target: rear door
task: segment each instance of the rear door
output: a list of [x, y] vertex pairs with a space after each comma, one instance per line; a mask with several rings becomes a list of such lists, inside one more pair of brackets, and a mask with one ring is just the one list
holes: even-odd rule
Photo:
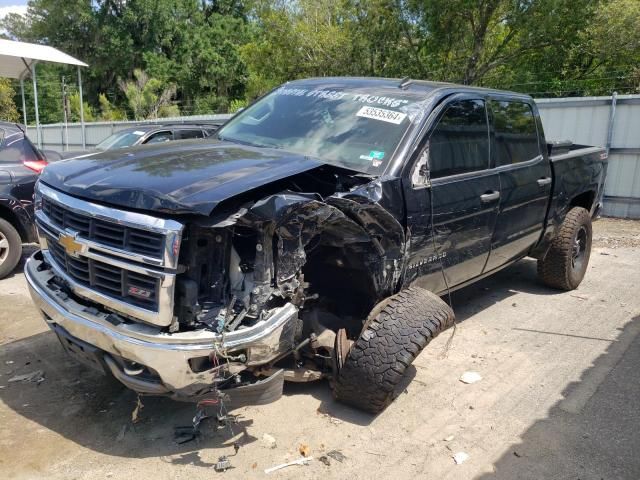
[[492, 126], [492, 144], [493, 160], [499, 173], [501, 193], [498, 217], [493, 235], [491, 253], [485, 271], [489, 271], [525, 255], [538, 240], [542, 232], [552, 186], [552, 176], [550, 163], [543, 153], [535, 115], [531, 105], [524, 100], [500, 97], [489, 100], [489, 109]]
[[[490, 139], [485, 99], [466, 95], [456, 95], [435, 113], [437, 119], [423, 141], [418, 158], [412, 170], [410, 185], [405, 188], [407, 211], [407, 226], [411, 235], [410, 259], [407, 274], [408, 279], [427, 289], [438, 292], [463, 283], [481, 274], [489, 255], [492, 235], [497, 214], [500, 195], [498, 174], [490, 168]], [[443, 266], [446, 279], [446, 284], [440, 270]], [[429, 173], [427, 178], [422, 173], [426, 168]]]

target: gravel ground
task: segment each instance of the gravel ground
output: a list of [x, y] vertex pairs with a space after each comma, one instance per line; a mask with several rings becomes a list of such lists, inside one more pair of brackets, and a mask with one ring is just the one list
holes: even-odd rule
[[[283, 398], [272, 405], [239, 409], [234, 433], [206, 428], [200, 441], [177, 445], [173, 439], [173, 427], [190, 423], [194, 407], [160, 398], [146, 398], [137, 424], [130, 422], [137, 396], [117, 384], [76, 364], [64, 354], [32, 305], [21, 270], [0, 282], [0, 478], [113, 479], [287, 478], [360, 479], [383, 478], [640, 479], [640, 410], [637, 405], [640, 380], [640, 222], [603, 219], [595, 224], [595, 242], [587, 277], [577, 291], [562, 293], [543, 288], [536, 279], [534, 261], [525, 260], [453, 295], [458, 327], [441, 335], [416, 359], [403, 393], [383, 414], [373, 417], [333, 402], [327, 383], [287, 386]], [[266, 476], [263, 469], [298, 458], [301, 444], [314, 459], [309, 466], [294, 466]], [[215, 473], [213, 466], [220, 455], [233, 455], [233, 441], [243, 444], [236, 456], [229, 456], [233, 467], [225, 473]], [[42, 370], [43, 382], [8, 382], [14, 376]], [[458, 381], [465, 371], [477, 371], [483, 378], [472, 385]], [[345, 455], [341, 462], [329, 456], [329, 466], [317, 460], [333, 450]], [[460, 451], [469, 455], [465, 462], [457, 466], [452, 457]], [[275, 437], [274, 449], [262, 440], [265, 433]]]

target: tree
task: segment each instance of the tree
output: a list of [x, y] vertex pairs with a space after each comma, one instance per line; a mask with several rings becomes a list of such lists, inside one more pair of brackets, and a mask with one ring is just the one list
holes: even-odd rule
[[99, 116], [101, 120], [107, 121], [111, 121], [126, 120], [126, 113], [122, 110], [116, 107], [109, 101], [107, 97], [103, 92], [98, 95], [99, 110], [100, 112]]
[[19, 115], [15, 104], [13, 98], [15, 96], [15, 92], [9, 80], [7, 79], [0, 78], [0, 120], [12, 122], [17, 122], [19, 119]]
[[134, 80], [125, 81], [119, 80], [118, 84], [127, 99], [129, 107], [133, 113], [135, 120], [150, 119], [155, 119], [161, 116], [171, 116], [175, 114], [179, 114], [179, 110], [170, 108], [177, 89], [174, 84], [166, 85], [158, 79], [149, 77], [144, 71], [137, 69], [134, 72]]
[[[80, 97], [79, 92], [73, 92], [68, 97], [70, 116], [68, 119], [69, 122], [78, 122], [81, 120], [80, 111]], [[92, 107], [85, 101], [83, 101], [83, 109], [84, 121], [91, 122], [96, 120], [96, 116]]]

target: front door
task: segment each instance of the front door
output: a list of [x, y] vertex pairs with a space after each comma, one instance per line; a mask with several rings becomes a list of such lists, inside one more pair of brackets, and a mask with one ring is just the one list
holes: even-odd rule
[[[452, 99], [435, 113], [437, 120], [426, 136], [405, 191], [407, 210], [407, 225], [411, 236], [409, 265], [407, 271], [407, 280], [435, 292], [443, 292], [447, 287], [455, 287], [481, 274], [489, 255], [493, 230], [497, 215], [500, 196], [499, 176], [495, 170], [490, 169], [490, 140], [486, 107], [484, 99], [459, 95]], [[426, 168], [428, 175], [422, 175]]]

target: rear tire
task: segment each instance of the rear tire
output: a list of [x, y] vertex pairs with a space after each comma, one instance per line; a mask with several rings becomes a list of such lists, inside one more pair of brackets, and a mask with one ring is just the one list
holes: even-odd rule
[[0, 218], [0, 279], [5, 277], [10, 273], [11, 273], [21, 258], [22, 252], [22, 242], [19, 234], [12, 224], [4, 219]]
[[567, 291], [576, 289], [583, 279], [586, 272], [590, 256], [592, 241], [592, 227], [591, 218], [588, 211], [581, 207], [574, 207], [567, 214], [556, 236], [553, 240], [550, 248], [544, 258], [538, 260], [538, 276], [547, 285], [553, 288]]
[[391, 297], [373, 309], [358, 339], [352, 346], [342, 367], [338, 373], [334, 388], [334, 396], [340, 401], [371, 413], [378, 413], [392, 402], [396, 393], [396, 388], [403, 378], [406, 370], [426, 345], [435, 337], [454, 323], [454, 314], [451, 308], [436, 295], [426, 290], [415, 287], [411, 287]]

